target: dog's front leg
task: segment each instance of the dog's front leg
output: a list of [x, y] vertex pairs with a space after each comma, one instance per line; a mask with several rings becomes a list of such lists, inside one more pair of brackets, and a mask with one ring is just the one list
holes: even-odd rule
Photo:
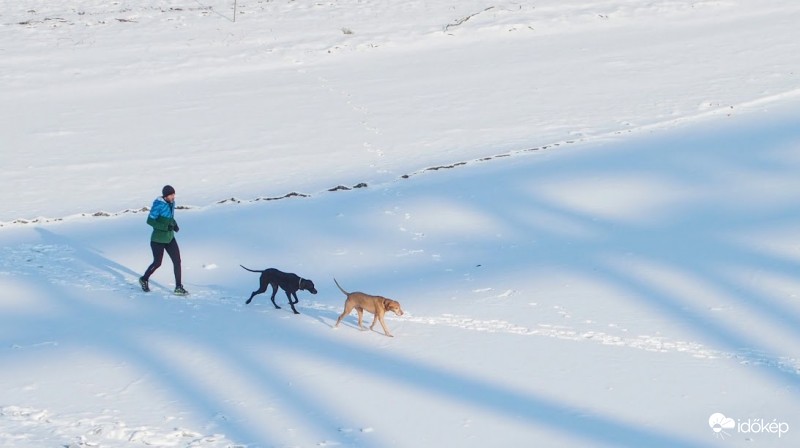
[[[289, 302], [290, 306], [295, 314], [301, 314], [295, 309], [295, 304], [299, 302], [299, 300], [297, 297], [295, 292], [290, 293], [286, 292], [288, 302]], [[294, 297], [294, 301], [292, 300], [292, 296]]]
[[374, 327], [375, 323], [379, 321], [383, 329], [386, 336], [393, 337], [393, 336], [389, 331], [386, 325], [384, 320], [384, 316], [385, 312], [381, 312], [380, 310], [376, 310], [375, 318], [374, 319], [369, 329], [374, 331]]

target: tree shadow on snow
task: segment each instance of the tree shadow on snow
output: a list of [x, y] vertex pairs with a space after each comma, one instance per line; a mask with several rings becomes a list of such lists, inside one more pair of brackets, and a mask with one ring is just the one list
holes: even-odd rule
[[[480, 201], [486, 213], [509, 226], [516, 235], [536, 235], [538, 254], [508, 260], [506, 265], [497, 268], [512, 272], [524, 271], [531, 263], [565, 266], [576, 275], [603, 279], [629, 294], [650, 309], [704, 336], [705, 340], [756, 366], [756, 371], [789, 387], [796, 395], [800, 389], [800, 374], [785, 368], [782, 355], [754, 340], [748, 330], [718, 319], [704, 311], [686, 306], [681, 292], [615, 262], [631, 252], [643, 261], [692, 278], [699, 278], [725, 298], [800, 340], [800, 316], [781, 298], [756, 289], [725, 274], [727, 268], [743, 268], [791, 278], [800, 266], [798, 259], [739, 244], [730, 236], [754, 232], [773, 223], [796, 225], [800, 220], [800, 204], [778, 197], [773, 206], [754, 211], [702, 199], [706, 187], [723, 191], [727, 176], [739, 176], [743, 182], [796, 175], [796, 166], [752, 150], [755, 139], [770, 135], [771, 141], [759, 141], [757, 145], [783, 149], [791, 143], [794, 156], [799, 152], [796, 127], [790, 120], [732, 130], [724, 127], [716, 134], [688, 132], [659, 140], [658, 157], [630, 159], [627, 154], [603, 151], [554, 167], [553, 163], [522, 163], [508, 168], [501, 181], [478, 170], [465, 181], [488, 185], [485, 194], [493, 199], [459, 197], [458, 190], [435, 199], [469, 208], [473, 201]], [[592, 445], [674, 447], [702, 446], [696, 442], [661, 430], [643, 427], [489, 381], [478, 380], [388, 352], [306, 332], [292, 316], [267, 317], [252, 312], [242, 315], [242, 328], [209, 328], [217, 333], [204, 339], [203, 355], [225, 366], [263, 397], [274, 397], [317, 432], [361, 447], [391, 445], [390, 441], [358, 439], [341, 432], [340, 404], [326, 402], [300, 386], [289, 387], [295, 379], [283, 369], [273, 368], [253, 350], [252, 340], [279, 353], [297, 353], [328, 363], [346, 365], [353, 370], [449, 400], [480, 408], [511, 420], [541, 426]], [[121, 356], [150, 373], [186, 406], [207, 416], [222, 414], [232, 416], [215, 422], [229, 438], [258, 446], [275, 446], [279, 438], [263, 434], [236, 404], [221, 398], [193, 373], [179, 367], [139, 335], [150, 332], [155, 322], [161, 322], [165, 300], [143, 302], [135, 315], [95, 306], [77, 296], [72, 288], [56, 286], [58, 298], [67, 304], [58, 318], [65, 321], [61, 340], [92, 346]], [[603, 179], [654, 178], [676, 188], [696, 189], [699, 200], [681, 204], [657, 220], [628, 220], [569, 206], [520, 182], [532, 179], [541, 186], [564, 179], [564, 173], [577, 181], [601, 174]], [[311, 223], [298, 224], [293, 231], [311, 233], [299, 248], [295, 239], [258, 233], [265, 241], [245, 243], [269, 245], [277, 254], [316, 247], [320, 241], [349, 237], [379, 243], [382, 229], [370, 229], [368, 225], [324, 234]], [[74, 248], [73, 257], [90, 270], [103, 272], [121, 285], [140, 274], [47, 229], [36, 229], [45, 243]], [[377, 266], [353, 279], [353, 284], [376, 284], [398, 278], [418, 279], [431, 275], [433, 262], [409, 263], [385, 273]], [[590, 231], [591, 238], [569, 235], [550, 225], [525, 218], [525, 208], [546, 213]], [[197, 329], [164, 327], [158, 333], [190, 346]], [[305, 307], [303, 312], [313, 321], [328, 325], [338, 317], [337, 311]], [[494, 249], [495, 240], [474, 238], [466, 256]], [[448, 290], [440, 275], [425, 286], [432, 290]], [[262, 295], [265, 307], [276, 314], [268, 298]], [[247, 293], [253, 288], [250, 280], [241, 290]], [[698, 150], [678, 150], [688, 143]], [[239, 292], [219, 291], [238, 297]], [[640, 139], [626, 145], [643, 144]]]

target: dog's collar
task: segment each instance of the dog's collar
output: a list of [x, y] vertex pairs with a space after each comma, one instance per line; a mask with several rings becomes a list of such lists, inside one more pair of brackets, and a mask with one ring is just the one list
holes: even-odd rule
[[304, 278], [300, 277], [298, 287], [299, 290], [302, 290], [302, 283], [303, 279]]

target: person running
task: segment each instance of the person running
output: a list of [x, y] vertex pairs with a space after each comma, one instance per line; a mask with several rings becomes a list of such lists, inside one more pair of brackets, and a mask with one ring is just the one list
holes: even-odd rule
[[147, 224], [153, 227], [150, 244], [153, 255], [153, 261], [139, 280], [142, 291], [149, 292], [149, 278], [161, 265], [165, 250], [172, 261], [176, 286], [174, 291], [175, 295], [187, 295], [188, 293], [183, 287], [181, 279], [181, 260], [179, 247], [174, 233], [179, 231], [179, 227], [174, 218], [175, 202], [175, 189], [169, 185], [165, 185], [162, 190], [162, 196], [155, 199], [147, 219]]

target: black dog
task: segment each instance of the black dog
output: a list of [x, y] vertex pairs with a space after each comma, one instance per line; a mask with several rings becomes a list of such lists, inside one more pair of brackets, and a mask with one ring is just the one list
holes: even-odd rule
[[293, 273], [286, 273], [274, 268], [270, 268], [262, 271], [250, 269], [240, 265], [243, 268], [251, 272], [261, 272], [259, 290], [254, 291], [246, 302], [246, 304], [250, 304], [255, 295], [263, 293], [267, 291], [268, 286], [272, 286], [272, 291], [271, 300], [276, 309], [280, 309], [275, 300], [275, 296], [279, 288], [285, 291], [287, 298], [292, 309], [295, 314], [300, 314], [295, 308], [295, 304], [299, 302], [296, 293], [299, 290], [307, 290], [313, 294], [317, 294], [314, 284], [311, 280], [304, 279]]

